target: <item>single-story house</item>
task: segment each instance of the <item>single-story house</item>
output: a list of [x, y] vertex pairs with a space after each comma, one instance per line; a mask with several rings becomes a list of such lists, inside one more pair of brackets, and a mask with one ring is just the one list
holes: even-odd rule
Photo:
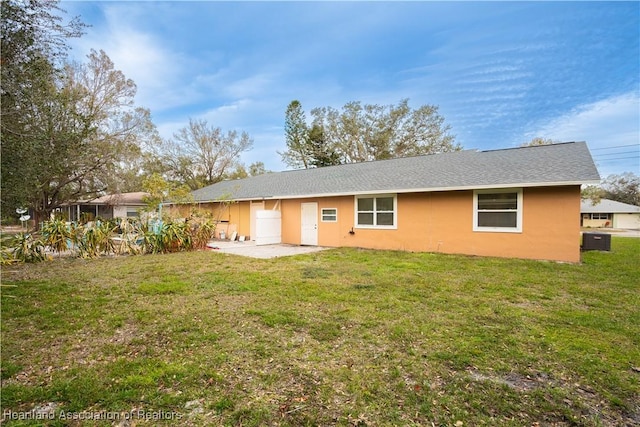
[[640, 206], [631, 205], [607, 199], [601, 199], [597, 204], [588, 199], [582, 201], [581, 208], [581, 226], [586, 227], [629, 229], [640, 229]]
[[587, 146], [583, 141], [557, 144], [486, 151], [471, 150], [266, 174], [238, 180], [226, 180], [192, 192], [196, 203], [214, 213], [221, 221], [221, 230], [234, 231], [261, 244], [276, 243], [435, 252], [580, 262], [580, 185], [600, 183], [600, 177]]
[[65, 214], [69, 221], [78, 221], [82, 219], [91, 220], [98, 217], [105, 219], [132, 217], [139, 217], [139, 213], [142, 208], [146, 206], [142, 199], [149, 194], [145, 192], [131, 192], [127, 193], [121, 193], [102, 196], [91, 200], [83, 201], [79, 201], [67, 204], [57, 210]]

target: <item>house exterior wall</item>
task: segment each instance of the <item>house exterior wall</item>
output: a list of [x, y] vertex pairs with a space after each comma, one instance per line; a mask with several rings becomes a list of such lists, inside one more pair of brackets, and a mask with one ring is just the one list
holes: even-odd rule
[[[224, 231], [226, 239], [235, 231], [240, 235], [244, 235], [250, 237], [251, 219], [251, 201], [241, 201], [228, 204], [216, 202], [203, 203], [199, 204], [200, 208], [212, 214], [219, 222], [217, 228], [216, 237], [219, 237], [220, 231]], [[290, 239], [295, 239], [299, 245], [300, 239], [300, 214], [298, 211], [297, 215], [292, 214], [287, 219], [283, 218], [283, 228], [287, 225], [287, 230], [294, 231], [294, 235], [290, 236]], [[282, 205], [279, 200], [264, 200], [264, 210], [282, 210]], [[296, 200], [298, 208], [300, 207], [300, 201]], [[297, 227], [292, 225], [297, 223]], [[295, 233], [297, 230], [297, 238]]]
[[582, 226], [592, 228], [606, 228], [629, 229], [640, 229], [640, 214], [634, 213], [612, 213], [608, 214], [610, 219], [590, 219], [591, 214], [587, 213], [582, 213]]
[[[473, 231], [474, 205], [473, 191], [458, 191], [397, 194], [396, 229], [370, 229], [358, 228], [355, 223], [355, 196], [294, 199], [277, 201], [269, 200], [265, 202], [265, 210], [276, 208], [282, 211], [282, 243], [298, 245], [301, 240], [301, 203], [318, 203], [318, 245], [330, 247], [355, 247], [382, 249], [536, 259], [575, 262], [580, 262], [580, 186], [564, 186], [559, 187], [524, 188], [522, 203], [522, 232], [497, 232]], [[240, 235], [249, 235], [250, 225], [250, 202], [244, 201], [227, 206], [228, 222], [220, 224], [219, 229], [224, 229], [228, 236], [235, 230]], [[322, 222], [322, 208], [337, 209], [337, 222]], [[210, 204], [208, 209], [215, 210], [217, 204]]]
[[113, 218], [126, 218], [127, 216], [127, 206], [114, 206], [113, 209]]
[[[225, 238], [229, 238], [232, 233], [236, 232], [240, 235], [250, 237], [251, 221], [251, 205], [250, 201], [242, 201], [228, 204], [215, 202], [199, 204], [201, 208], [213, 214], [214, 218], [220, 221], [217, 227], [217, 238], [222, 230], [225, 234]], [[264, 206], [264, 210], [271, 210], [279, 206], [279, 201], [275, 200], [266, 200]]]
[[607, 219], [593, 219], [589, 218], [589, 214], [583, 214], [582, 218], [582, 225], [583, 227], [592, 228], [604, 228], [611, 227], [611, 220]]
[[249, 202], [238, 202], [229, 204], [225, 203], [210, 203], [200, 206], [204, 209], [213, 214], [214, 218], [219, 221], [216, 230], [216, 237], [221, 237], [221, 232], [224, 232], [224, 236], [228, 239], [234, 231], [241, 235], [248, 234], [250, 222]]
[[162, 209], [162, 214], [167, 214], [173, 217], [181, 218], [185, 218], [189, 216], [194, 206], [189, 204], [178, 204], [174, 205], [163, 205], [161, 209]]
[[[473, 191], [459, 191], [401, 194], [397, 194], [397, 229], [362, 229], [355, 226], [355, 201], [353, 196], [287, 200], [282, 200], [282, 243], [300, 244], [301, 214], [301, 203], [318, 202], [318, 244], [322, 246], [339, 247], [343, 246], [382, 249], [451, 253], [488, 256], [540, 259], [574, 262], [580, 262], [579, 236], [580, 190], [578, 185], [566, 187], [528, 188], [523, 189], [523, 224], [521, 233], [473, 232]], [[332, 223], [321, 221], [321, 208], [337, 208], [337, 221]], [[354, 234], [348, 232], [353, 228]]]

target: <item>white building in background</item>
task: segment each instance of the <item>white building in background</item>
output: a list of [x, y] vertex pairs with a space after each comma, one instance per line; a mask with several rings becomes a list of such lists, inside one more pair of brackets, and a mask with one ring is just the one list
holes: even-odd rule
[[627, 229], [640, 229], [640, 207], [602, 198], [599, 203], [594, 204], [591, 200], [587, 199], [582, 201], [581, 206], [581, 223], [582, 227], [606, 228]]
[[145, 192], [131, 192], [101, 196], [92, 200], [74, 202], [61, 207], [59, 211], [65, 215], [68, 221], [77, 221], [81, 220], [90, 221], [96, 218], [106, 219], [139, 217], [141, 209], [146, 206], [142, 199], [149, 194]]

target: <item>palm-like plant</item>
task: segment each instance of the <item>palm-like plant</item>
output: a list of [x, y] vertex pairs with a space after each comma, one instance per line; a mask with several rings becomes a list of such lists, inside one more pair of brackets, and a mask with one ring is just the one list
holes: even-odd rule
[[44, 243], [59, 255], [69, 248], [72, 236], [71, 229], [69, 225], [64, 221], [59, 219], [53, 219], [55, 220], [48, 221], [43, 224], [42, 233], [44, 239]]
[[212, 219], [204, 217], [197, 217], [189, 220], [189, 231], [191, 235], [191, 249], [201, 249], [205, 248], [206, 244], [212, 239], [215, 234], [216, 224]]
[[34, 237], [34, 235], [30, 233], [18, 233], [13, 239], [11, 246], [13, 250], [12, 255], [12, 259], [22, 262], [37, 262], [45, 260], [46, 256], [44, 252], [44, 243], [41, 239]]
[[95, 258], [102, 254], [106, 254], [114, 252], [114, 244], [111, 238], [115, 235], [116, 225], [110, 221], [98, 221], [98, 222], [87, 224], [83, 226], [81, 225], [75, 227], [72, 234], [74, 243], [78, 249], [79, 256], [86, 258]]
[[183, 221], [177, 221], [170, 221], [164, 224], [162, 228], [162, 239], [164, 243], [165, 252], [174, 252], [188, 250], [191, 246], [191, 237], [187, 223]]
[[116, 230], [119, 231], [119, 238], [115, 244], [114, 242], [114, 252], [121, 254], [138, 254], [144, 252], [144, 236], [143, 224], [138, 219], [122, 218], [116, 225]]

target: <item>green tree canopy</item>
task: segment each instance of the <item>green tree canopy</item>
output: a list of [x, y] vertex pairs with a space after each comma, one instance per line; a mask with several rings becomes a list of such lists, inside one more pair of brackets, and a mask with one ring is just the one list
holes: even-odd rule
[[294, 99], [287, 107], [285, 114], [285, 139], [287, 147], [287, 151], [279, 153], [286, 164], [294, 168], [307, 168], [310, 166], [312, 159], [309, 140], [309, 130], [306, 123], [306, 118], [300, 102]]
[[142, 188], [148, 195], [143, 197], [143, 201], [146, 205], [146, 211], [151, 212], [157, 212], [162, 202], [167, 201], [178, 203], [189, 203], [193, 201], [193, 197], [190, 188], [184, 184], [178, 184], [166, 181], [159, 173], [153, 173], [142, 179]]
[[626, 172], [621, 174], [612, 174], [602, 180], [600, 186], [587, 186], [582, 191], [582, 198], [591, 200], [593, 204], [597, 204], [603, 198], [633, 205], [640, 206], [640, 177], [631, 172]]
[[225, 174], [225, 179], [231, 179], [229, 180], [240, 179], [261, 175], [266, 173], [270, 173], [272, 171], [267, 170], [263, 162], [258, 161], [250, 164], [247, 168], [244, 164], [239, 162], [236, 166], [234, 170], [229, 173]]
[[56, 84], [61, 72], [60, 68], [68, 48], [67, 39], [80, 36], [85, 27], [76, 17], [64, 23], [58, 2], [45, 0], [20, 1], [6, 0], [0, 3], [0, 28], [1, 32], [0, 63], [1, 82], [0, 125], [2, 141], [1, 148], [1, 187], [3, 216], [7, 216], [19, 206], [29, 206], [33, 199], [32, 168], [39, 168], [39, 162], [32, 162], [32, 156], [38, 152], [38, 141], [44, 137], [40, 132], [42, 125], [38, 122], [48, 110], [52, 111], [60, 108], [60, 103], [69, 102], [74, 95], [71, 91], [61, 92]]
[[123, 159], [139, 153], [140, 141], [155, 132], [148, 110], [135, 107], [133, 101], [137, 87], [119, 71], [104, 52], [91, 51], [87, 63], [66, 63], [60, 71], [52, 71], [38, 82], [30, 92], [31, 97], [21, 100], [19, 111], [11, 120], [10, 128], [3, 128], [2, 163], [3, 187], [3, 203], [27, 205], [35, 211], [37, 220], [46, 217], [49, 212], [67, 202], [91, 198], [114, 188]]
[[408, 99], [403, 99], [396, 105], [363, 104], [357, 101], [347, 103], [339, 110], [329, 107], [313, 108], [310, 113], [313, 118], [311, 128], [306, 123], [305, 116], [299, 101], [292, 101], [287, 109], [285, 124], [287, 151], [280, 153], [284, 162], [294, 168], [320, 167], [329, 165], [377, 160], [453, 151], [461, 149], [450, 132], [450, 126], [446, 125], [436, 106], [424, 105], [416, 109], [409, 108]]

